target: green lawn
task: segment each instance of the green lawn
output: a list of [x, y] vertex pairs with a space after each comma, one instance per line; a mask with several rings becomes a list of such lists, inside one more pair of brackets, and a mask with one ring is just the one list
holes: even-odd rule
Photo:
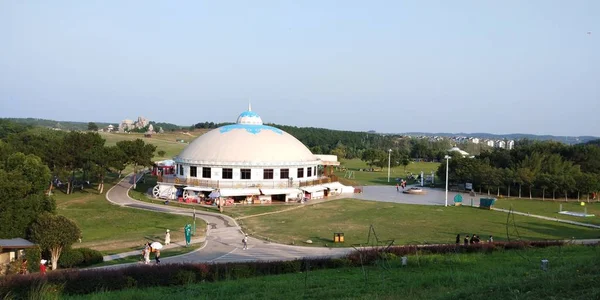
[[[350, 180], [353, 181], [355, 185], [384, 185], [389, 184], [396, 185], [395, 178], [406, 178], [406, 175], [411, 173], [419, 175], [422, 170], [425, 175], [430, 175], [432, 171], [436, 172], [440, 164], [431, 162], [412, 162], [407, 166], [405, 171], [404, 166], [392, 167], [390, 173], [390, 183], [387, 182], [387, 168], [380, 169], [376, 168], [374, 172], [364, 171], [364, 169], [369, 168], [366, 163], [358, 159], [352, 159], [348, 160], [342, 160], [341, 166], [346, 168], [349, 171], [353, 171], [354, 178]], [[344, 178], [346, 174], [346, 171], [336, 171], [335, 173], [339, 178]], [[363, 172], [358, 170], [363, 169]]]
[[[490, 254], [464, 254], [409, 256], [408, 265], [402, 268], [400, 259], [396, 258], [376, 266], [322, 270], [217, 282], [209, 282], [184, 286], [162, 287], [105, 292], [89, 295], [65, 297], [67, 299], [227, 299], [486, 299], [600, 299], [598, 276], [600, 272], [599, 247], [570, 246], [527, 250], [494, 252]], [[543, 257], [550, 261], [549, 271], [540, 271], [540, 261]]]
[[[511, 198], [509, 199], [497, 199], [494, 207], [499, 208], [508, 209], [512, 206], [512, 210], [516, 211], [545, 216], [593, 224], [600, 225], [600, 202], [585, 202], [585, 206], [581, 206], [579, 202], [571, 202], [544, 200], [546, 201], [539, 200], [519, 199]], [[587, 208], [587, 213], [596, 215], [593, 217], [578, 217], [559, 214], [560, 204], [562, 207], [563, 211], [579, 212], [583, 213], [585, 208]]]
[[[54, 194], [57, 204], [57, 212], [75, 221], [82, 230], [82, 243], [77, 243], [75, 247], [89, 247], [106, 253], [112, 250], [133, 248], [137, 247], [150, 240], [163, 240], [165, 230], [170, 228], [172, 241], [183, 240], [183, 227], [190, 222], [191, 218], [167, 214], [120, 207], [110, 204], [106, 199], [104, 194], [98, 194], [95, 188], [76, 190], [73, 194], [67, 195], [59, 191]], [[205, 230], [205, 223], [197, 224], [197, 234], [203, 235]], [[108, 183], [105, 187], [105, 194], [112, 185]]]
[[[172, 158], [180, 153], [188, 144], [192, 140], [197, 136], [185, 135], [181, 133], [174, 133], [156, 134], [151, 138], [145, 138], [143, 134], [135, 133], [128, 134], [122, 133], [101, 133], [101, 135], [106, 141], [106, 146], [115, 145], [118, 141], [140, 139], [144, 140], [144, 142], [155, 145], [157, 148], [155, 154], [154, 160], [172, 159]], [[158, 156], [158, 151], [163, 150], [166, 154], [162, 157]], [[180, 139], [184, 139], [186, 143], [176, 142]]]
[[[366, 244], [370, 225], [374, 226], [375, 231], [380, 240], [395, 240], [395, 244], [450, 243], [454, 243], [456, 235], [477, 234], [483, 239], [487, 239], [489, 235], [493, 235], [496, 241], [507, 240], [507, 213], [498, 212], [468, 207], [447, 207], [390, 203], [349, 199], [342, 199], [308, 206], [287, 212], [245, 219], [243, 226], [249, 232], [280, 243], [302, 245], [309, 239], [313, 241], [313, 246], [350, 246], [354, 244]], [[513, 225], [509, 226], [510, 240], [519, 238], [529, 240], [583, 238], [600, 238], [600, 234], [598, 230], [575, 226], [523, 216], [514, 216], [517, 234]], [[346, 244], [331, 244], [334, 232], [344, 232]]]

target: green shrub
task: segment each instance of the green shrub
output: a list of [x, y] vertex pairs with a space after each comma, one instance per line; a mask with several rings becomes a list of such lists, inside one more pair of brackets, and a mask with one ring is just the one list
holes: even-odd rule
[[98, 251], [92, 249], [86, 248], [76, 248], [74, 249], [66, 249], [62, 252], [58, 262], [60, 268], [64, 268], [85, 267], [100, 263], [103, 261], [103, 255]]
[[28, 261], [27, 266], [29, 273], [32, 273], [39, 272], [39, 263], [41, 259], [41, 252], [40, 248], [36, 245], [35, 247], [26, 249], [25, 252], [25, 257]]
[[83, 256], [83, 261], [81, 265], [77, 265], [80, 267], [85, 267], [89, 266], [103, 262], [103, 256], [101, 252], [88, 248], [78, 248], [75, 250], [78, 250]]
[[82, 253], [77, 249], [64, 249], [61, 254], [58, 261], [58, 266], [61, 268], [71, 268], [76, 267], [82, 265], [84, 261], [84, 257]]

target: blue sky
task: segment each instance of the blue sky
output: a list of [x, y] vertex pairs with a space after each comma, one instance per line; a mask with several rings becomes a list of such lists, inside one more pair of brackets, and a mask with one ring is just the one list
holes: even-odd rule
[[186, 125], [206, 121], [234, 121], [250, 100], [264, 121], [291, 125], [385, 132], [478, 132], [600, 136], [600, 1], [507, 0], [503, 1], [219, 1], [6, 1], [0, 1], [0, 117], [32, 117], [79, 121], [117, 121], [142, 115], [154, 120]]

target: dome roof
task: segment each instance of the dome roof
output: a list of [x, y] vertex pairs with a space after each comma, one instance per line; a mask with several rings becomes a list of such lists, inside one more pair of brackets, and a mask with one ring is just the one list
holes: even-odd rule
[[236, 124], [223, 126], [205, 133], [193, 141], [174, 159], [178, 162], [187, 163], [221, 165], [246, 165], [250, 166], [300, 165], [317, 163], [317, 159], [307, 147], [293, 136], [277, 128], [264, 125], [259, 115], [251, 111], [249, 106], [249, 110], [239, 115]]

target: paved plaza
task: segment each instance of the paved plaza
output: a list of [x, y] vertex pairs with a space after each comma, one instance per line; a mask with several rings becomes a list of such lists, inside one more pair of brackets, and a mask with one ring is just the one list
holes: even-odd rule
[[[403, 193], [401, 187], [399, 192], [397, 191], [395, 186], [364, 186], [362, 194], [354, 194], [352, 197], [357, 199], [397, 203], [408, 204], [435, 205], [445, 205], [445, 191], [443, 190], [424, 187], [422, 188], [425, 194], [421, 195], [407, 194]], [[448, 192], [448, 205], [454, 205], [454, 198], [457, 194], [461, 194], [463, 198], [463, 205], [471, 205], [471, 199], [473, 199], [473, 206], [479, 206], [479, 198], [484, 197], [488, 197], [487, 194], [472, 197], [467, 193]], [[405, 190], [409, 189], [412, 186], [407, 186]]]

